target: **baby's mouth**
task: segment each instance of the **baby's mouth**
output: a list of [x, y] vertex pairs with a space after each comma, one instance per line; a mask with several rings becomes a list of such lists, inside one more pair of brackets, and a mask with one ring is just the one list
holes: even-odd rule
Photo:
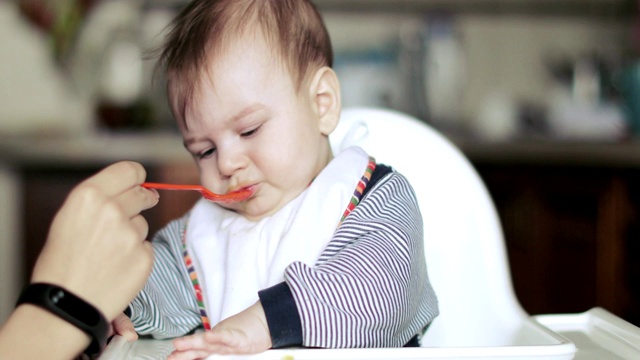
[[225, 199], [218, 202], [228, 204], [246, 201], [254, 195], [255, 191], [250, 185], [245, 187], [239, 188], [230, 191], [223, 195]]
[[238, 193], [247, 194], [245, 200], [249, 198], [254, 195], [257, 189], [256, 185], [254, 184], [255, 185], [250, 185], [235, 187], [231, 187], [229, 188], [227, 193], [229, 194], [233, 193], [236, 194]]

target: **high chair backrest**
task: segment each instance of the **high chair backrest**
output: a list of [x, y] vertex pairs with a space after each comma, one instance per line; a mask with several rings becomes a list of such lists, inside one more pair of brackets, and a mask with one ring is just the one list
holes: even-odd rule
[[425, 252], [430, 280], [438, 296], [440, 313], [423, 338], [423, 346], [451, 347], [472, 346], [505, 346], [517, 342], [523, 319], [528, 316], [521, 308], [513, 291], [501, 226], [492, 201], [482, 181], [466, 157], [447, 139], [425, 123], [402, 113], [388, 110], [367, 108], [344, 109], [339, 126], [330, 138], [334, 154], [349, 146], [358, 145], [364, 149], [380, 163], [390, 165], [408, 178], [415, 190], [424, 221]]

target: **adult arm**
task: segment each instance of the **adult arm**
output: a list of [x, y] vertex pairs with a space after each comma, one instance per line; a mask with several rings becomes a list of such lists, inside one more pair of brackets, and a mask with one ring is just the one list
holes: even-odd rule
[[[140, 163], [120, 162], [109, 167], [83, 182], [72, 191], [53, 220], [46, 243], [35, 265], [31, 283], [43, 282], [57, 285], [71, 292], [96, 308], [110, 321], [123, 310], [143, 285], [151, 269], [153, 256], [151, 246], [144, 241], [149, 227], [140, 212], [155, 205], [158, 200], [158, 193], [138, 186], [145, 180], [146, 174]], [[81, 352], [89, 344], [90, 338], [72, 325], [45, 310], [32, 305], [25, 304], [18, 307], [0, 330], [0, 358], [32, 358], [69, 359]]]

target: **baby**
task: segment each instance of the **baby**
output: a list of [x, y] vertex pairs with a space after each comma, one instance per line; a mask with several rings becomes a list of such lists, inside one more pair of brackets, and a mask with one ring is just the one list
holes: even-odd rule
[[[165, 227], [154, 237], [155, 265], [147, 284], [128, 310], [136, 332], [159, 338], [175, 338], [175, 359], [201, 358], [214, 353], [256, 353], [272, 348], [291, 346], [328, 348], [417, 346], [426, 327], [438, 314], [437, 300], [428, 280], [423, 247], [422, 219], [412, 187], [402, 175], [370, 158], [362, 149], [353, 147], [333, 156], [328, 138], [340, 120], [340, 83], [331, 67], [333, 58], [329, 36], [317, 9], [307, 0], [195, 0], [176, 17], [159, 62], [167, 78], [168, 98], [187, 150], [191, 153], [199, 168], [202, 184], [218, 194], [248, 188], [253, 195], [245, 201], [218, 205], [201, 199], [188, 214]], [[126, 322], [113, 322], [116, 332], [126, 333]]]

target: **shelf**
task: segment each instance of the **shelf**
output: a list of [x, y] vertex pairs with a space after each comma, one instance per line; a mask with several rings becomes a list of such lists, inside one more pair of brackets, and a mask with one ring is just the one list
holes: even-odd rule
[[536, 165], [569, 166], [612, 168], [640, 168], [640, 141], [633, 139], [618, 142], [610, 141], [583, 141], [541, 140], [526, 139], [494, 142], [452, 138], [452, 140], [472, 162], [477, 163], [503, 165], [523, 164]]
[[[630, 0], [313, 0], [321, 11], [372, 12], [394, 12], [398, 13], [415, 12], [444, 12], [464, 14], [513, 15], [554, 16], [577, 17], [587, 17], [605, 19], [630, 19], [636, 11], [635, 1]], [[181, 7], [188, 3], [188, 0], [148, 0], [148, 4], [152, 6], [168, 6]]]
[[626, 0], [398, 0], [394, 1], [384, 0], [318, 0], [314, 1], [321, 10], [390, 12], [446, 12], [468, 14], [507, 15], [533, 15], [606, 18], [616, 19], [625, 18], [631, 18], [635, 9], [634, 2]]
[[[61, 165], [73, 167], [98, 166], [125, 159], [151, 164], [182, 163], [191, 163], [192, 159], [184, 148], [179, 133], [102, 134], [97, 133], [71, 137], [36, 137], [32, 136], [16, 137], [0, 137], [0, 162], [22, 166], [50, 166]], [[640, 168], [640, 139], [634, 139], [623, 141], [568, 141], [545, 139], [516, 139], [509, 141], [488, 141], [452, 136], [447, 137], [473, 162], [488, 164], [528, 164], [582, 166], [620, 168]]]
[[96, 166], [101, 167], [107, 164], [122, 160], [131, 160], [141, 162], [145, 164], [159, 164], [192, 162], [191, 157], [182, 145], [182, 139], [178, 133], [160, 133], [119, 134], [97, 133], [72, 136], [51, 137], [25, 136], [0, 137], [0, 163], [22, 166], [47, 167], [63, 166], [74, 168], [80, 168], [88, 166]]

